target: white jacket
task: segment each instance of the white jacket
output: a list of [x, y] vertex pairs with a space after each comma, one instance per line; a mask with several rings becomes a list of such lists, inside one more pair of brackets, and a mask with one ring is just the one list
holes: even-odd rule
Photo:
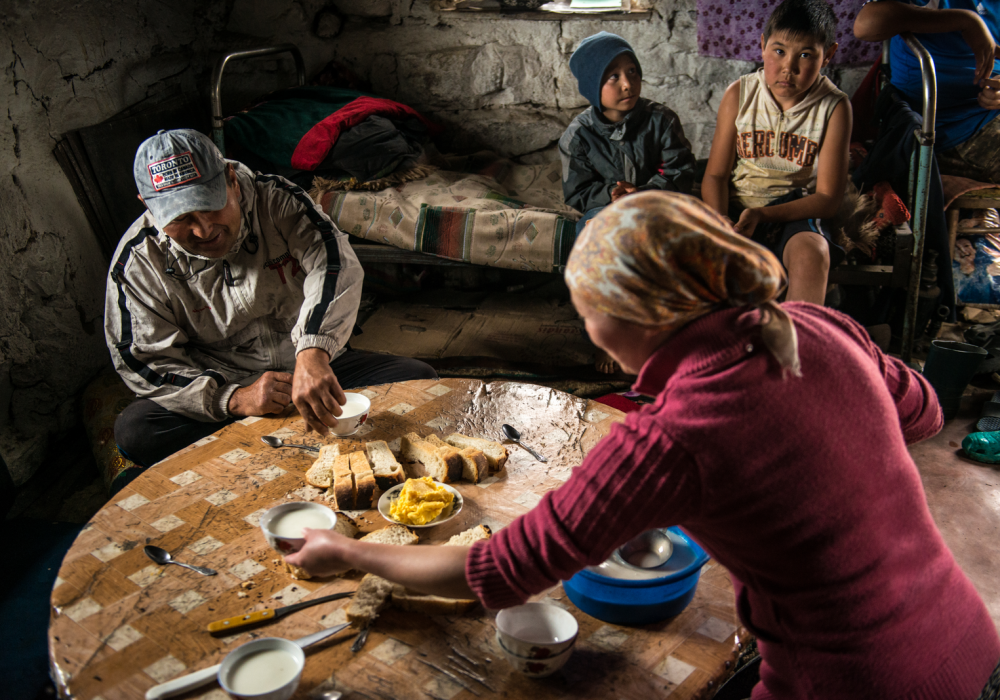
[[207, 258], [188, 253], [159, 229], [148, 211], [127, 230], [114, 255], [106, 290], [105, 335], [117, 372], [140, 397], [150, 398], [168, 410], [204, 422], [222, 421], [229, 417], [228, 402], [236, 388], [249, 385], [267, 370], [293, 372], [298, 351], [319, 346], [333, 358], [342, 353], [355, 325], [364, 273], [347, 239], [303, 190], [280, 176], [258, 174], [233, 161], [241, 189], [242, 228], [232, 250], [224, 258]]

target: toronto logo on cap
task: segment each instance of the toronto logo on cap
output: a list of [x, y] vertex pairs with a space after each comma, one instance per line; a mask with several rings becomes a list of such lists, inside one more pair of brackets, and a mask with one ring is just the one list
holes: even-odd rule
[[200, 173], [195, 164], [190, 152], [185, 152], [151, 164], [147, 167], [151, 177], [151, 183], [154, 190], [159, 191], [183, 184], [201, 177]]

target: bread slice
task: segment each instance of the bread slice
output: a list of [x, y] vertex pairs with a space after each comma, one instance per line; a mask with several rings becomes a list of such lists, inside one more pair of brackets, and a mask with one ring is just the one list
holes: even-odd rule
[[339, 455], [334, 459], [333, 476], [333, 482], [328, 491], [326, 499], [334, 501], [337, 510], [353, 510], [355, 506], [357, 490], [352, 472], [350, 468], [350, 455]]
[[322, 446], [317, 459], [307, 472], [305, 476], [306, 482], [310, 485], [318, 488], [329, 489], [333, 479], [333, 468], [335, 459], [339, 456], [339, 445], [334, 444]]
[[454, 433], [445, 438], [445, 442], [460, 449], [471, 448], [481, 450], [485, 455], [490, 467], [490, 471], [494, 472], [502, 470], [508, 458], [507, 450], [501, 443], [486, 439], [469, 437], [458, 433]]
[[401, 466], [385, 441], [373, 441], [366, 444], [366, 451], [372, 467], [376, 484], [381, 491], [387, 491], [395, 485], [403, 483], [406, 477]]
[[374, 474], [364, 453], [359, 451], [349, 454], [350, 468], [354, 478], [355, 490], [355, 509], [370, 509], [373, 505], [373, 498], [376, 487], [376, 482]]
[[[431, 615], [458, 615], [463, 614], [474, 608], [480, 602], [475, 599], [457, 599], [431, 595], [425, 595], [420, 593], [409, 591], [400, 585], [393, 585], [391, 592], [392, 605], [404, 610]], [[451, 537], [443, 546], [465, 546], [470, 545], [474, 542], [487, 539], [491, 536], [491, 530], [484, 523]]]
[[454, 448], [446, 450], [439, 448], [435, 445], [426, 441], [415, 433], [409, 433], [401, 438], [401, 454], [412, 463], [407, 468], [408, 475], [414, 478], [428, 476], [442, 483], [458, 481], [462, 477], [463, 463], [462, 458]]
[[476, 484], [488, 475], [488, 461], [482, 451], [474, 448], [467, 448], [459, 450], [445, 442], [436, 435], [433, 434], [424, 439], [439, 449], [439, 454], [443, 454], [440, 450], [457, 451], [463, 462], [462, 478]]
[[419, 537], [407, 528], [401, 525], [394, 524], [379, 530], [367, 534], [361, 538], [361, 541], [400, 545], [408, 545], [415, 544], [419, 541]]
[[358, 627], [364, 627], [371, 623], [389, 602], [394, 584], [387, 580], [373, 574], [366, 574], [362, 580], [346, 610], [346, 615], [349, 622]]

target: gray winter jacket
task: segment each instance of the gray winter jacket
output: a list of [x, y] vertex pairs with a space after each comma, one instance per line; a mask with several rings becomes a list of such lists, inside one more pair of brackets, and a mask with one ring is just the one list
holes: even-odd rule
[[345, 234], [338, 230], [302, 189], [277, 176], [256, 174], [241, 164], [233, 162], [240, 185], [243, 224], [233, 248], [224, 258], [207, 258], [188, 253], [158, 229], [148, 211], [129, 228], [115, 252], [107, 284], [105, 335], [116, 369], [132, 390], [174, 412], [200, 421], [221, 421], [229, 417], [228, 401], [237, 388], [251, 384], [266, 370], [293, 372], [297, 351], [319, 346], [333, 358], [341, 354], [352, 333], [360, 300], [363, 272]]
[[576, 117], [559, 140], [559, 148], [563, 168], [562, 181], [565, 200], [567, 204], [582, 212], [610, 204], [612, 191], [618, 181], [630, 182], [642, 190], [657, 189], [690, 193], [694, 175], [694, 158], [677, 115], [664, 105], [640, 97], [635, 107], [618, 123], [607, 122], [592, 106]]

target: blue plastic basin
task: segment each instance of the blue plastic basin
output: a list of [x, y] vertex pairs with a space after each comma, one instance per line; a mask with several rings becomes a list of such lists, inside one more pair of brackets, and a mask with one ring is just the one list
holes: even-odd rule
[[570, 600], [582, 611], [600, 620], [614, 624], [635, 626], [653, 623], [675, 616], [684, 610], [693, 598], [702, 568], [709, 558], [705, 551], [678, 528], [672, 526], [667, 532], [674, 546], [673, 554], [661, 568], [670, 572], [661, 577], [639, 580], [625, 580], [601, 575], [589, 569], [581, 570], [569, 580], [563, 582], [563, 587]]

